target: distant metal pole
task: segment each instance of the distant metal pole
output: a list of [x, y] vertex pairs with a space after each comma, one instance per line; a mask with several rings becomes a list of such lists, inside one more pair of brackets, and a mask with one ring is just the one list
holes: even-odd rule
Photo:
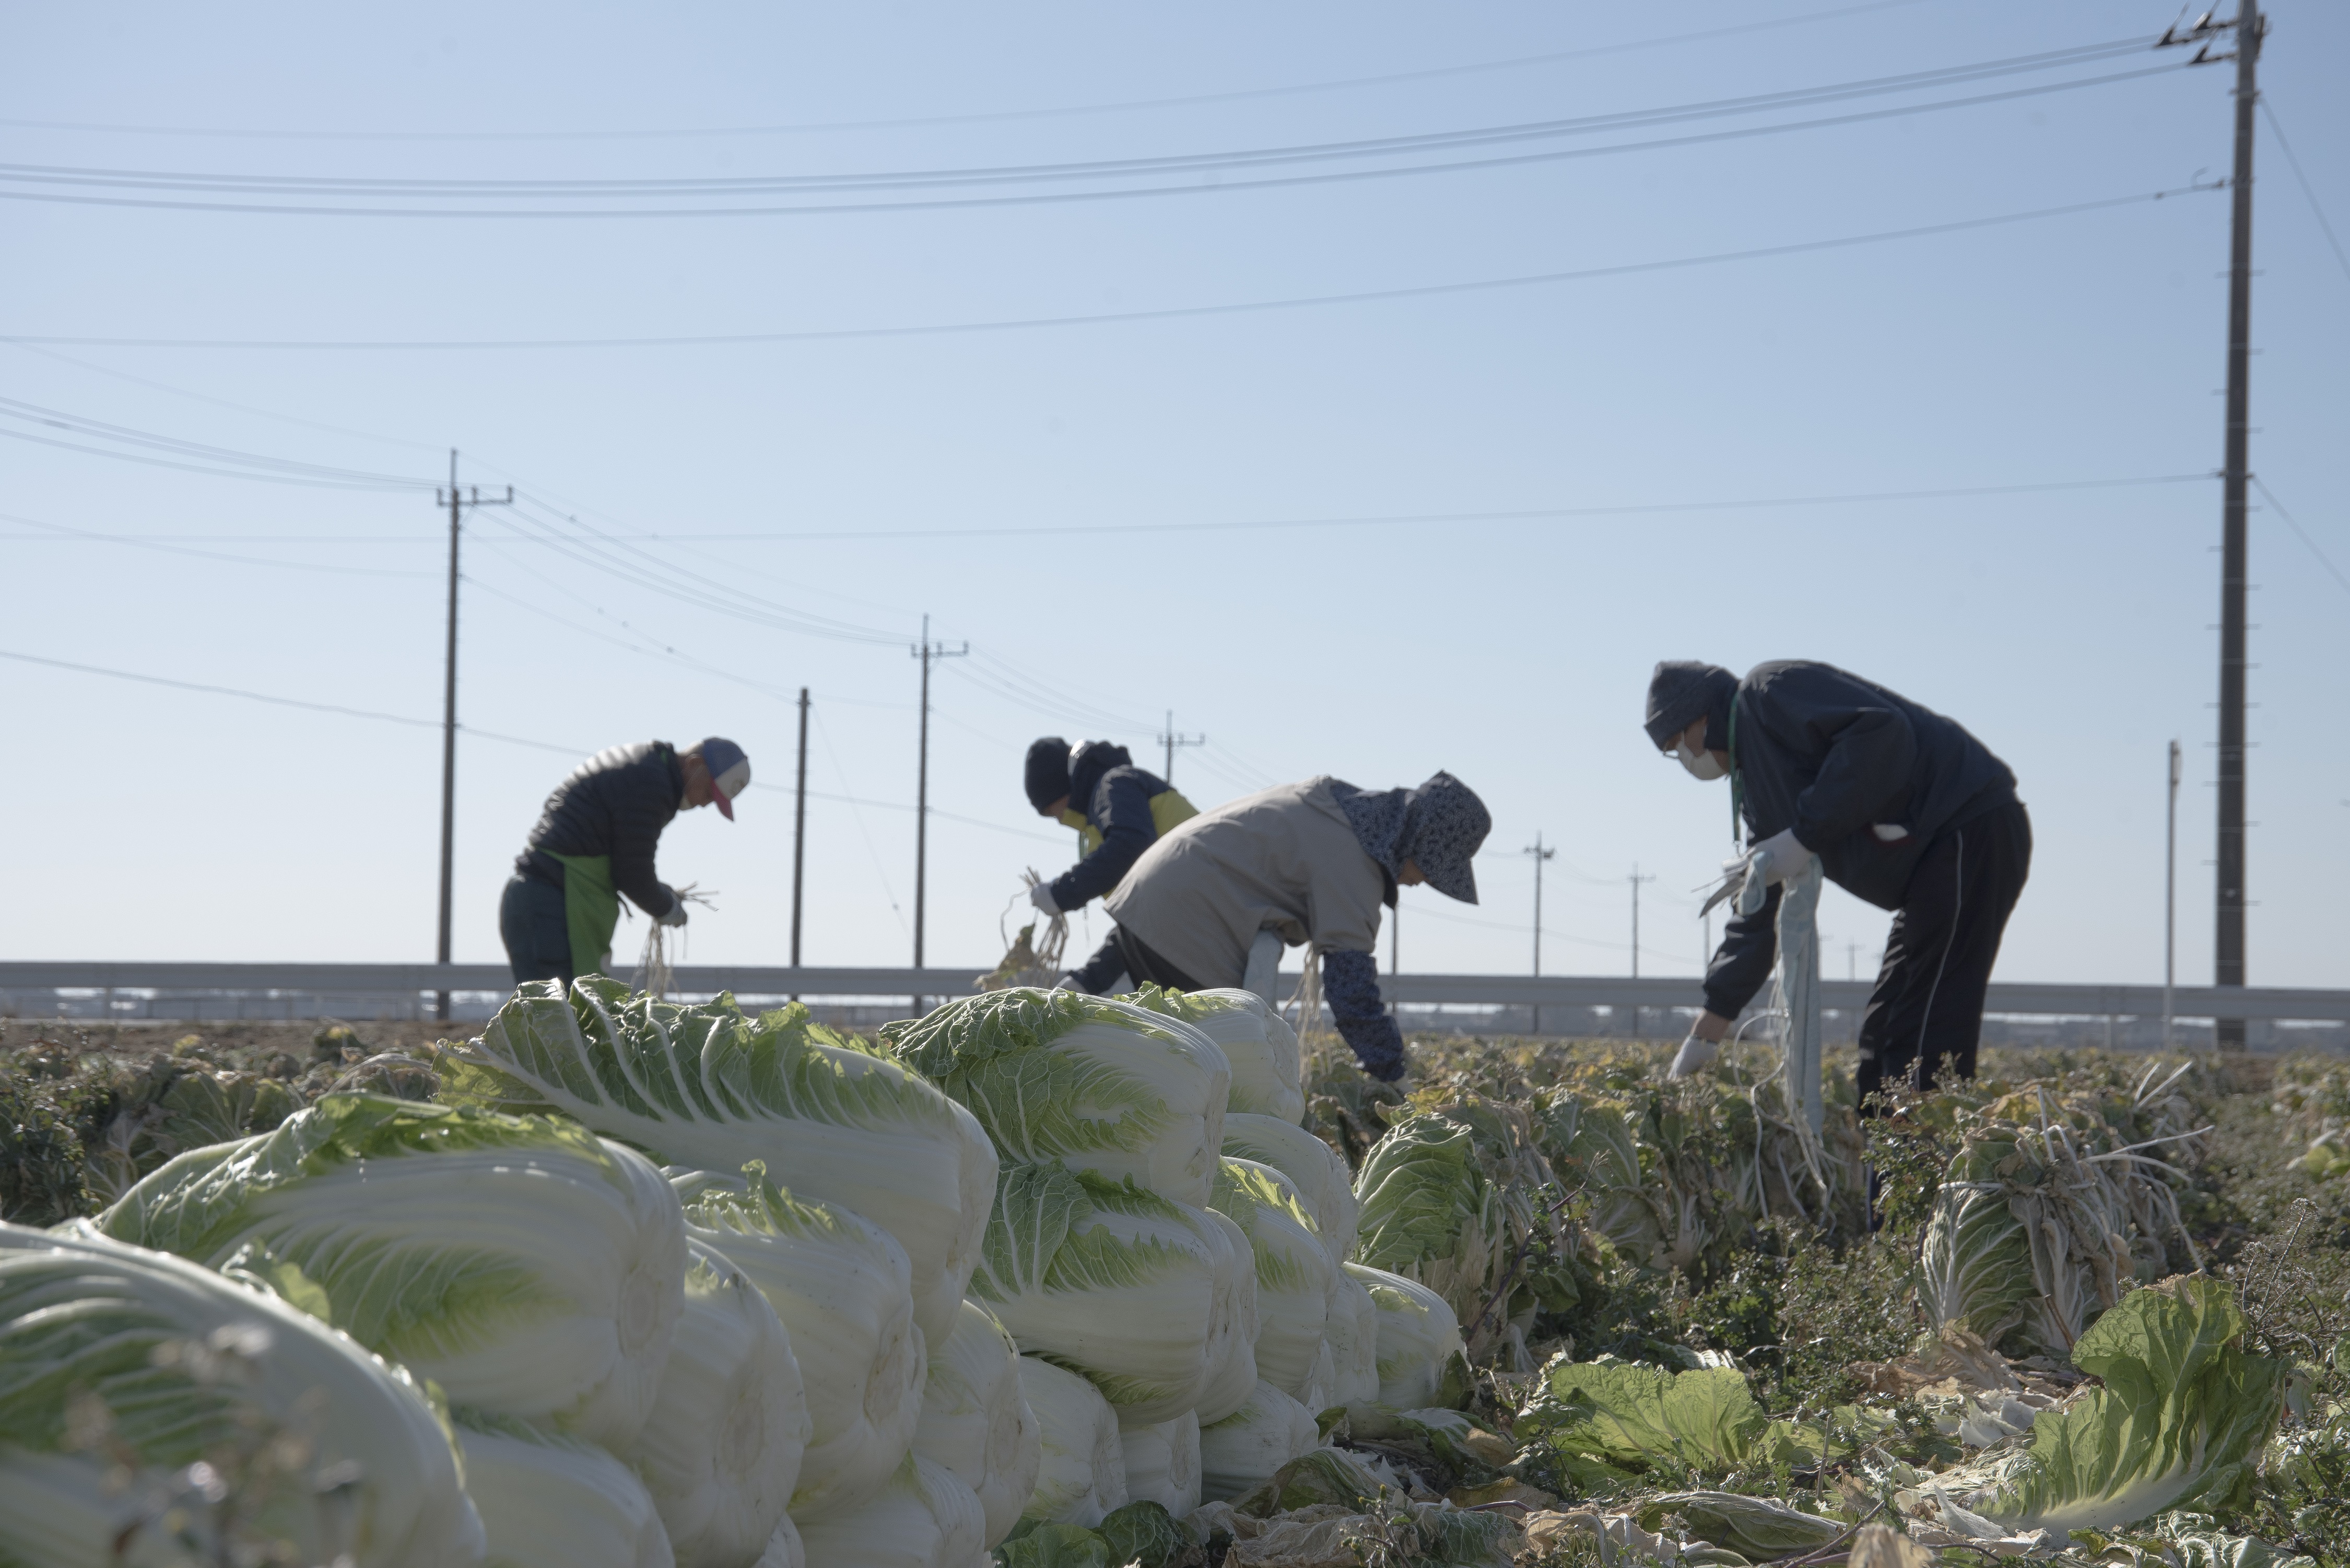
[[[510, 485], [504, 499], [484, 499], [475, 485], [469, 495], [462, 495], [457, 484], [458, 451], [451, 449], [450, 483], [445, 497], [451, 517], [444, 681], [443, 751], [436, 957], [438, 963], [446, 966], [452, 960], [453, 843], [453, 812], [461, 517], [464, 505], [511, 504], [515, 494]], [[448, 1022], [451, 1012], [451, 992], [435, 992], [435, 1020]], [[436, 505], [443, 498], [436, 492]]]
[[[1521, 851], [1534, 859], [1534, 868], [1533, 977], [1540, 978], [1543, 920], [1542, 910], [1543, 864], [1555, 856], [1555, 849], [1544, 847], [1539, 831], [1534, 844]], [[1537, 1002], [1532, 1008], [1532, 1033], [1541, 1034], [1541, 1007]]]
[[800, 688], [798, 701], [799, 712], [793, 875], [790, 960], [795, 970], [802, 965], [802, 932], [808, 729], [810, 701], [808, 688]]
[[2166, 1051], [2173, 1044], [2174, 1016], [2177, 828], [2178, 805], [2182, 774], [2182, 758], [2180, 743], [2175, 739], [2168, 744], [2166, 886], [2165, 978], [2164, 984], [2162, 1044]]
[[[917, 861], [913, 940], [913, 961], [917, 971], [924, 967], [924, 940], [926, 905], [927, 805], [927, 774], [931, 665], [934, 659], [968, 654], [968, 643], [956, 651], [933, 644], [928, 636], [929, 616], [922, 618], [922, 640], [917, 651], [921, 665], [917, 815]], [[922, 1012], [923, 996], [911, 998], [915, 1012]]]
[[1157, 738], [1164, 747], [1165, 758], [1162, 781], [1171, 785], [1173, 756], [1178, 749], [1203, 744], [1206, 739], [1204, 733], [1194, 736], [1185, 736], [1176, 731], [1172, 722], [1171, 710], [1166, 712], [1166, 730]]
[[[1655, 875], [1642, 876], [1636, 862], [1629, 877], [1631, 888], [1631, 979], [1638, 979], [1639, 937], [1639, 888], [1642, 882], [1657, 879]], [[1642, 1010], [1636, 1004], [1632, 1011], [1632, 1037], [1638, 1038]]]

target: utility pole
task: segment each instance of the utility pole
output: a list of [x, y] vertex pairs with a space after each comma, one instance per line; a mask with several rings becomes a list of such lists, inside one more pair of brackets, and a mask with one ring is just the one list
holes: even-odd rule
[[807, 747], [810, 700], [808, 688], [800, 688], [798, 701], [797, 782], [795, 794], [790, 961], [795, 971], [802, 965], [802, 928], [807, 764]]
[[2172, 1044], [2174, 1011], [2175, 958], [2177, 827], [2178, 804], [2182, 771], [2181, 745], [2176, 739], [2168, 743], [2168, 821], [2167, 827], [2165, 965], [2162, 1044], [2167, 1051]]
[[[513, 504], [514, 493], [510, 484], [504, 498], [484, 499], [477, 485], [462, 494], [457, 483], [458, 451], [451, 449], [450, 483], [445, 492], [436, 491], [435, 504], [448, 505], [450, 524], [444, 684], [444, 720], [436, 961], [442, 967], [452, 962], [454, 782], [461, 518], [463, 507]], [[435, 1018], [442, 1023], [450, 1019], [451, 993], [445, 990], [435, 992]]]
[[[1631, 979], [1638, 980], [1639, 973], [1639, 891], [1642, 882], [1657, 880], [1655, 874], [1640, 875], [1637, 861], [1628, 878], [1631, 888]], [[1637, 1039], [1640, 1033], [1641, 1010], [1636, 1002], [1632, 1016], [1632, 1036]]]
[[1177, 749], [1204, 744], [1205, 733], [1194, 736], [1184, 736], [1174, 731], [1171, 710], [1166, 713], [1166, 731], [1155, 738], [1165, 747], [1165, 763], [1161, 780], [1171, 785], [1173, 759]]
[[[921, 664], [917, 818], [917, 857], [913, 936], [913, 964], [917, 971], [924, 967], [924, 933], [926, 901], [927, 809], [927, 772], [931, 665], [936, 659], [965, 656], [970, 652], [967, 641], [960, 649], [949, 649], [941, 643], [934, 644], [928, 636], [929, 616], [922, 618], [922, 640], [914, 651]], [[924, 997], [912, 998], [916, 1013], [922, 1012]]]
[[[2257, 100], [2256, 67], [2265, 27], [2255, 0], [2240, 0], [2236, 17], [2226, 24], [2201, 17], [2185, 33], [2168, 28], [2157, 47], [2199, 46], [2191, 65], [2233, 58], [2236, 64], [2232, 171], [2223, 517], [2214, 985], [2241, 988], [2246, 982], [2245, 749], [2248, 541], [2247, 525], [2250, 331], [2254, 111]], [[2247, 1040], [2243, 1019], [2215, 1018], [2215, 1041], [2221, 1051], [2241, 1051]], [[2233, 56], [2211, 54], [2211, 43], [2220, 32], [2235, 33]]]
[[[1533, 976], [1538, 979], [1541, 973], [1542, 934], [1542, 888], [1544, 863], [1555, 857], [1555, 847], [1544, 847], [1539, 831], [1534, 844], [1521, 851], [1534, 860]], [[1532, 1008], [1532, 1031], [1538, 1036], [1541, 1033], [1541, 1008], [1538, 1001]]]

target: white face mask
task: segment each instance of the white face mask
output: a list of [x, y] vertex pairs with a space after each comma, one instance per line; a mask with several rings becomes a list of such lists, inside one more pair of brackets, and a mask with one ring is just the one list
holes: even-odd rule
[[1725, 776], [1726, 770], [1711, 751], [1692, 751], [1684, 738], [1676, 741], [1675, 755], [1685, 770], [1693, 776], [1702, 781], [1714, 781]]

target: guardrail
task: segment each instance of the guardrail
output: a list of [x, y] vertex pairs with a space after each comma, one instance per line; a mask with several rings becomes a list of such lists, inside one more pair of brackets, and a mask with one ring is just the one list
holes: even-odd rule
[[[510, 970], [500, 964], [266, 963], [0, 961], [0, 992], [78, 991], [391, 996], [442, 992], [502, 994], [511, 990]], [[1380, 978], [1383, 995], [1399, 1003], [1685, 1010], [1700, 1004], [1697, 982], [1690, 978], [1524, 977], [1485, 974], [1408, 974]], [[676, 990], [696, 995], [729, 991], [744, 997], [942, 998], [972, 993], [979, 967], [908, 969], [837, 967], [686, 966], [674, 971]], [[2179, 987], [2172, 992], [2176, 1018], [2350, 1023], [2350, 989]], [[1985, 1011], [2004, 1017], [2156, 1018], [2163, 1013], [2162, 987], [2139, 985], [1993, 983]], [[1870, 982], [1823, 981], [1823, 1005], [1832, 1011], [1856, 1012], [1866, 1002]], [[1297, 976], [1281, 976], [1284, 996], [1292, 993]]]

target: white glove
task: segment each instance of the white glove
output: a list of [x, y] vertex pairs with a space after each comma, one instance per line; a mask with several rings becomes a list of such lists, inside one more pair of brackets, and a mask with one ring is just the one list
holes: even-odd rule
[[1049, 883], [1039, 881], [1031, 887], [1029, 893], [1030, 901], [1042, 915], [1049, 918], [1062, 913], [1052, 894]]
[[1795, 837], [1790, 827], [1764, 840], [1756, 846], [1762, 878], [1765, 883], [1783, 883], [1801, 875], [1812, 855], [1811, 851]]
[[667, 913], [654, 917], [655, 924], [667, 927], [684, 927], [687, 922], [687, 902], [672, 891], [672, 907]]
[[1715, 1060], [1720, 1051], [1720, 1044], [1701, 1039], [1693, 1029], [1680, 1047], [1669, 1067], [1669, 1077], [1674, 1079], [1687, 1078], [1702, 1070]]

